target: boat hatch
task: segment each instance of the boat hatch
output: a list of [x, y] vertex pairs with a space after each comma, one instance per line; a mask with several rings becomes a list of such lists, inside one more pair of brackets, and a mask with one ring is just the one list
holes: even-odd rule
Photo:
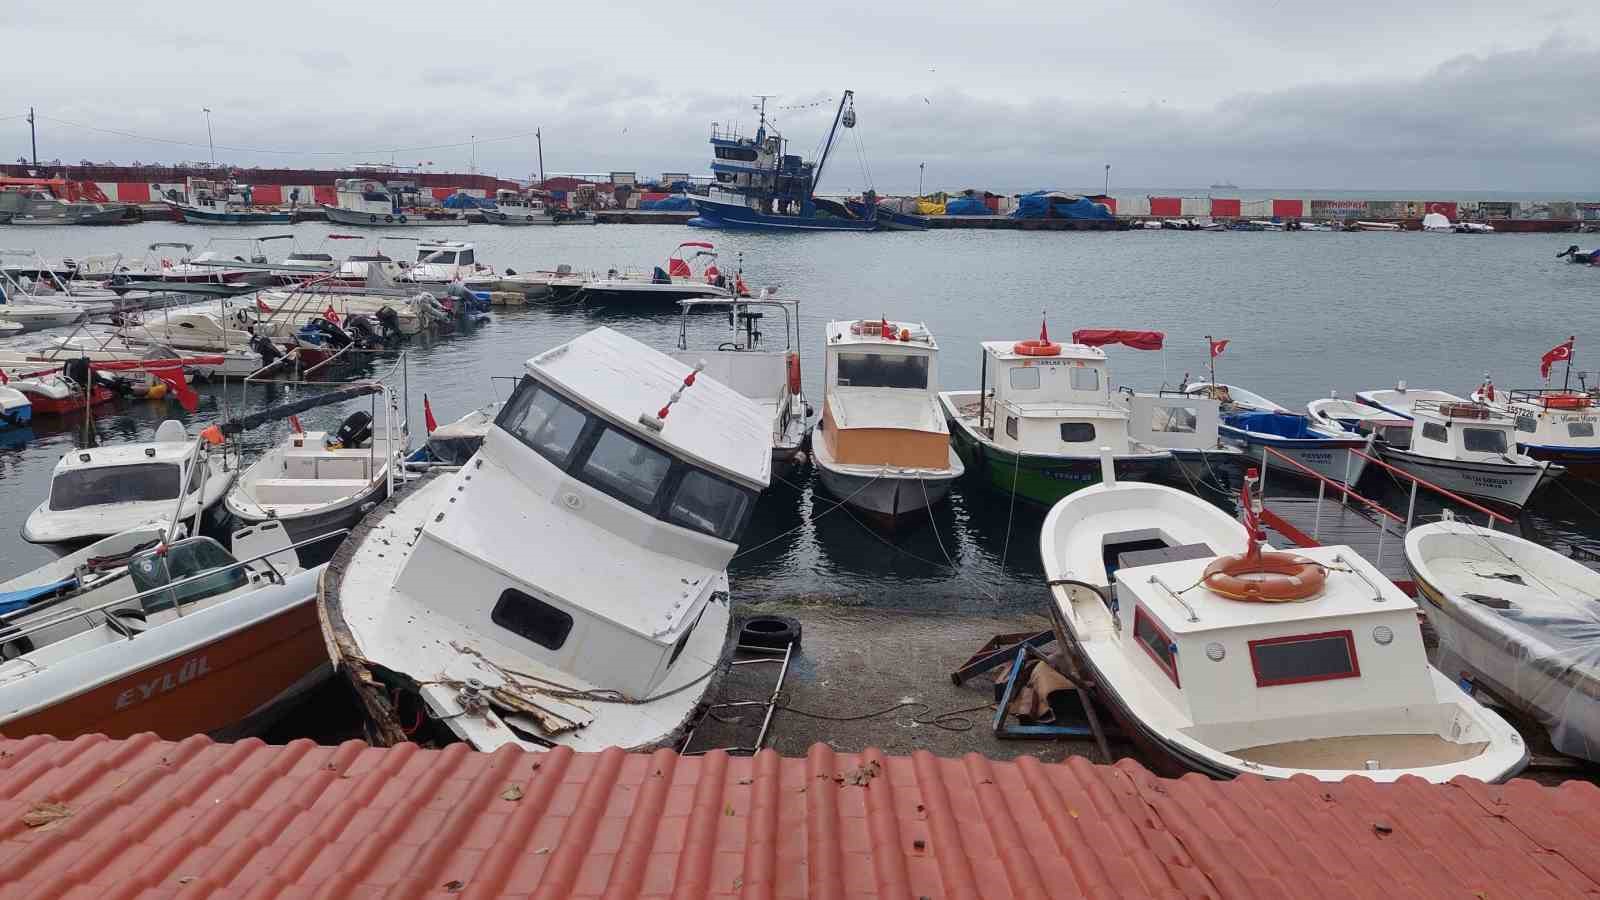
[[145, 597], [143, 603], [146, 614], [172, 608], [176, 604], [185, 605], [242, 587], [249, 581], [249, 575], [219, 543], [208, 537], [200, 536], [179, 541], [162, 548], [148, 550], [133, 557], [129, 567], [136, 592], [141, 593], [159, 588], [176, 581], [211, 572], [211, 576], [193, 579], [166, 592]]
[[571, 402], [547, 386], [526, 376], [500, 412], [495, 424], [572, 477], [655, 518], [736, 544], [754, 508], [756, 493], [694, 465]]
[[142, 464], [95, 467], [61, 472], [52, 480], [49, 505], [50, 510], [60, 511], [120, 503], [155, 502], [176, 499], [180, 482], [180, 466], [172, 463], [146, 463]]

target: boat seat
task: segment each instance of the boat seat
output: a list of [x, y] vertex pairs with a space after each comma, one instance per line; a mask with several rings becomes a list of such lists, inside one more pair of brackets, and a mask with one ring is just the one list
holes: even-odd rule
[[255, 482], [253, 492], [255, 501], [262, 505], [292, 505], [321, 504], [362, 492], [368, 488], [369, 482], [364, 479], [339, 479], [277, 478], [273, 479], [261, 479]]
[[365, 479], [369, 477], [371, 458], [363, 451], [360, 456], [340, 457], [321, 452], [298, 454], [291, 452], [284, 455], [283, 477], [313, 480], [342, 479]]
[[1118, 555], [1118, 569], [1124, 569], [1184, 560], [1207, 559], [1217, 556], [1216, 552], [1205, 543], [1190, 544], [1149, 549], [1126, 551]]

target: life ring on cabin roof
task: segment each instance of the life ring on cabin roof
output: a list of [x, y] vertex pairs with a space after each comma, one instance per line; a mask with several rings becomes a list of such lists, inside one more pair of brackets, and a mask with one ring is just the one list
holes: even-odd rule
[[1590, 406], [1590, 398], [1583, 394], [1561, 393], [1547, 395], [1543, 398], [1545, 407], [1549, 409], [1582, 409]]
[[[878, 320], [860, 320], [853, 323], [850, 327], [851, 333], [861, 335], [880, 335], [885, 333], [883, 329], [885, 322]], [[889, 333], [892, 333], [892, 325]]]
[[1316, 561], [1291, 553], [1254, 551], [1243, 554], [1218, 557], [1206, 567], [1200, 582], [1208, 589], [1229, 599], [1258, 602], [1288, 602], [1308, 599], [1323, 591], [1327, 576], [1326, 568]]
[[1016, 342], [1013, 349], [1015, 353], [1022, 356], [1055, 356], [1060, 354], [1061, 348], [1060, 344], [1052, 341], [1035, 339]]

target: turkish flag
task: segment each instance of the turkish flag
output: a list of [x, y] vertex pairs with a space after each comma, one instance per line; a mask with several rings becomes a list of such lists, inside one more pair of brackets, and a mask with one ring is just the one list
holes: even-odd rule
[[435, 418], [427, 395], [425, 393], [423, 404], [426, 431], [429, 435], [438, 428], [437, 423]]
[[195, 412], [198, 406], [198, 395], [189, 385], [181, 367], [160, 369], [150, 369], [148, 373], [163, 383], [172, 391], [182, 407], [189, 412]]
[[1211, 358], [1216, 358], [1224, 353], [1225, 349], [1229, 342], [1228, 338], [1221, 340], [1209, 340]]
[[1553, 348], [1544, 354], [1541, 359], [1541, 378], [1549, 379], [1551, 367], [1557, 362], [1570, 361], [1572, 355], [1576, 336], [1572, 336], [1564, 343]]

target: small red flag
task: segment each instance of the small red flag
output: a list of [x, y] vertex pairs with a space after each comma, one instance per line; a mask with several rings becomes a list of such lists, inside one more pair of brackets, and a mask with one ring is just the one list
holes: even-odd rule
[[149, 369], [150, 374], [166, 385], [174, 394], [183, 408], [187, 411], [193, 413], [198, 407], [198, 396], [188, 383], [180, 366], [166, 369]]
[[1541, 359], [1541, 377], [1549, 379], [1551, 367], [1557, 362], [1571, 360], [1576, 336], [1571, 336], [1566, 342], [1553, 348], [1543, 355]]
[[331, 304], [325, 310], [323, 315], [326, 320], [333, 324], [339, 324], [340, 320], [337, 313]]
[[1050, 343], [1047, 328], [1047, 324], [1046, 320], [1042, 318], [1041, 323], [1041, 328], [1039, 340], [1041, 344], [1046, 344]]
[[427, 394], [424, 394], [424, 403], [423, 401], [426, 431], [429, 435], [438, 428]]
[[1223, 354], [1229, 342], [1228, 338], [1221, 340], [1209, 340], [1211, 357], [1215, 358]]
[[274, 310], [263, 300], [260, 297], [256, 297], [256, 306], [259, 312], [266, 314], [272, 314]]
[[297, 415], [291, 415], [289, 418], [289, 422], [294, 433], [299, 434], [303, 434], [304, 430]]

